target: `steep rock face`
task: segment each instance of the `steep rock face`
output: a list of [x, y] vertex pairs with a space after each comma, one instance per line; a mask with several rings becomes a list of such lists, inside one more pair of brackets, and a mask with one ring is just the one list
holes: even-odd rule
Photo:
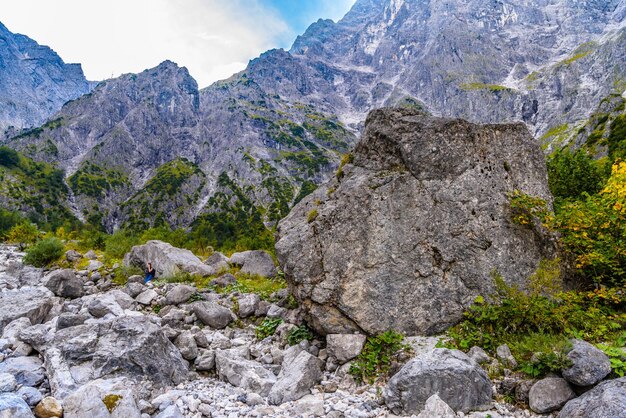
[[354, 162], [342, 168], [339, 180], [322, 187], [295, 207], [289, 216], [280, 223], [276, 248], [278, 259], [295, 295], [302, 303], [313, 326], [322, 333], [343, 333], [358, 330], [373, 334], [392, 329], [414, 334], [439, 332], [461, 319], [463, 310], [477, 297], [493, 291], [492, 271], [497, 271], [511, 284], [523, 285], [543, 257], [550, 257], [553, 250], [548, 236], [512, 223], [508, 193], [516, 190], [551, 201], [543, 155], [523, 124], [478, 126], [461, 120], [433, 118], [409, 109], [383, 109], [370, 113], [362, 140], [355, 149]]
[[50, 48], [39, 44], [26, 36], [11, 32], [0, 22], [0, 130], [11, 126], [17, 129], [40, 125], [66, 102], [89, 92], [92, 86], [84, 77], [80, 64], [65, 64], [61, 58]]

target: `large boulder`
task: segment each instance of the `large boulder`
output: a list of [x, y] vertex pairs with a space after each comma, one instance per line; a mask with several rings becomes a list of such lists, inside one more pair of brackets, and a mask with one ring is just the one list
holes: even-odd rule
[[42, 362], [37, 356], [30, 356], [26, 357], [13, 357], [5, 359], [5, 361], [0, 363], [0, 373], [7, 373], [14, 376], [18, 384], [28, 386], [37, 386], [43, 382], [45, 378], [45, 370]]
[[338, 364], [344, 364], [358, 356], [362, 350], [366, 341], [366, 337], [361, 334], [330, 334], [326, 336], [328, 356], [340, 362]]
[[35, 418], [28, 404], [19, 396], [13, 393], [0, 393], [0, 418]]
[[204, 324], [216, 329], [222, 329], [229, 325], [234, 320], [234, 316], [231, 310], [222, 306], [215, 302], [195, 302], [192, 309], [198, 319]]
[[411, 360], [403, 366], [399, 372], [392, 377], [383, 391], [383, 395], [386, 405], [396, 414], [417, 414], [423, 410], [427, 401], [432, 395], [436, 394], [447, 404], [456, 411], [466, 412], [488, 406], [492, 400], [493, 392], [491, 383], [484, 370], [474, 361], [461, 351], [445, 349], [435, 349]]
[[163, 303], [165, 305], [178, 305], [187, 302], [193, 295], [197, 293], [197, 289], [195, 287], [183, 284], [178, 284], [168, 291], [165, 299]]
[[562, 371], [563, 377], [570, 382], [579, 386], [587, 386], [594, 385], [607, 376], [611, 371], [611, 362], [607, 355], [593, 345], [582, 340], [572, 340], [572, 350], [568, 352], [567, 356], [572, 362], [572, 366]]
[[213, 268], [206, 265], [189, 250], [177, 248], [165, 242], [153, 240], [143, 245], [133, 247], [129, 253], [124, 258], [123, 264], [127, 266], [134, 266], [145, 269], [148, 262], [151, 262], [159, 277], [171, 277], [183, 272], [196, 275], [207, 276], [214, 275], [217, 271]]
[[72, 392], [88, 382], [95, 379], [121, 375], [137, 379], [145, 379], [162, 386], [181, 383], [186, 377], [188, 372], [186, 363], [177, 349], [163, 333], [160, 326], [152, 322], [149, 316], [122, 316], [111, 320], [65, 328], [57, 331], [51, 340], [40, 346], [34, 347], [43, 355], [52, 393], [58, 399], [63, 399]]
[[243, 357], [234, 350], [217, 350], [215, 358], [216, 368], [219, 378], [233, 385], [258, 394], [262, 396], [267, 396], [276, 381], [276, 376], [270, 371], [262, 366], [261, 364]]
[[540, 380], [533, 385], [529, 393], [529, 406], [534, 412], [542, 414], [558, 410], [570, 400], [576, 396], [574, 392], [566, 380], [558, 377], [549, 377]]
[[63, 269], [54, 271], [47, 275], [43, 280], [43, 285], [59, 297], [75, 299], [83, 296], [83, 281], [78, 277], [76, 275], [72, 269]]
[[374, 334], [394, 329], [413, 335], [434, 334], [461, 320], [463, 312], [477, 297], [494, 291], [493, 270], [498, 271], [509, 284], [524, 285], [525, 281], [536, 269], [541, 259], [553, 256], [554, 248], [551, 238], [539, 225], [521, 226], [512, 222], [509, 194], [515, 190], [551, 201], [543, 152], [523, 124], [477, 125], [465, 121], [431, 117], [409, 109], [383, 109], [370, 112], [362, 140], [355, 149], [353, 162], [344, 166], [338, 177], [301, 201], [279, 225], [276, 251], [278, 260], [295, 295], [307, 313], [309, 323], [320, 333], [348, 333], [359, 331]]
[[282, 368], [279, 374], [276, 382], [273, 386], [269, 394], [269, 402], [275, 405], [279, 405], [283, 403], [297, 400], [310, 393], [311, 388], [316, 384], [320, 382], [322, 378], [321, 363], [320, 359], [303, 350], [298, 346], [294, 346], [286, 354], [282, 364]]
[[90, 418], [141, 418], [141, 413], [137, 405], [134, 392], [129, 388], [133, 386], [124, 379], [118, 379], [104, 380], [100, 379], [89, 383], [81, 387], [66, 398], [64, 402], [64, 418], [84, 418], [87, 410]]
[[19, 289], [5, 291], [0, 293], [0, 333], [2, 333], [5, 326], [16, 319], [25, 317], [29, 319], [32, 324], [37, 324], [42, 323], [50, 311], [54, 303], [55, 298], [54, 294], [44, 287], [24, 287]]
[[231, 254], [230, 263], [237, 266], [241, 266], [241, 272], [250, 274], [254, 274], [270, 278], [274, 277], [276, 274], [276, 268], [273, 260], [270, 254], [262, 250], [255, 250], [251, 251], [247, 251]]
[[592, 389], [579, 397], [569, 401], [563, 408], [557, 418], [626, 418], [626, 376], [618, 379], [602, 382]]

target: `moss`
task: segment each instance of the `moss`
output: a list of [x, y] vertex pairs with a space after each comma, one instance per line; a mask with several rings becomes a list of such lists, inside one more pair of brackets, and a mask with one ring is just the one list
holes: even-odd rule
[[121, 395], [113, 394], [107, 394], [102, 400], [102, 401], [111, 415], [115, 409], [123, 398]]
[[307, 215], [307, 221], [308, 223], [312, 223], [318, 216], [318, 210], [316, 209], [312, 209]]
[[483, 90], [487, 90], [492, 92], [505, 91], [510, 91], [514, 90], [505, 86], [493, 84], [489, 84], [474, 82], [470, 83], [465, 83], [458, 86], [463, 90], [468, 91]]

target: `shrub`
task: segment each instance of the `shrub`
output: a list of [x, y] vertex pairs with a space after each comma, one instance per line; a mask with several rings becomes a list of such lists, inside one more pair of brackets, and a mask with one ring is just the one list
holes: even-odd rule
[[368, 338], [362, 351], [350, 366], [349, 373], [359, 382], [368, 382], [372, 384], [377, 380], [386, 377], [390, 369], [392, 362], [400, 352], [409, 352], [411, 347], [403, 343], [404, 339], [403, 335], [394, 331], [387, 331], [379, 335]]
[[307, 216], [307, 222], [310, 223], [312, 222], [316, 219], [318, 215], [318, 210], [316, 209], [314, 209], [310, 211]]
[[126, 285], [128, 278], [134, 275], [143, 275], [144, 272], [139, 268], [134, 266], [123, 266], [123, 265], [113, 270], [113, 275], [114, 277], [113, 282], [117, 285], [122, 286]]
[[314, 339], [314, 335], [312, 333], [306, 325], [302, 325], [293, 329], [288, 333], [287, 338], [287, 343], [291, 346], [298, 344], [302, 341], [310, 341]]
[[23, 262], [30, 264], [36, 267], [44, 267], [50, 263], [60, 258], [64, 252], [64, 244], [57, 238], [49, 238], [37, 242], [28, 250]]
[[557, 199], [580, 199], [585, 193], [590, 195], [599, 192], [603, 184], [606, 180], [606, 176], [602, 164], [594, 160], [582, 149], [573, 153], [566, 151], [561, 151], [556, 154], [547, 162], [550, 190]]
[[18, 166], [20, 162], [19, 154], [14, 150], [5, 146], [0, 146], [0, 166], [11, 167]]
[[130, 231], [126, 230], [119, 230], [105, 239], [105, 254], [108, 259], [121, 259], [130, 251], [132, 247], [139, 244], [138, 238]]
[[7, 209], [0, 208], [0, 238], [4, 238], [5, 234], [12, 228], [17, 225], [26, 221], [24, 219], [19, 213], [6, 210]]
[[263, 322], [257, 327], [255, 332], [257, 339], [262, 340], [268, 337], [273, 335], [278, 327], [283, 321], [281, 318], [265, 318]]
[[24, 222], [14, 226], [7, 234], [6, 239], [7, 242], [19, 245], [20, 250], [23, 250], [30, 245], [34, 244], [39, 238], [41, 234], [36, 225], [29, 222]]

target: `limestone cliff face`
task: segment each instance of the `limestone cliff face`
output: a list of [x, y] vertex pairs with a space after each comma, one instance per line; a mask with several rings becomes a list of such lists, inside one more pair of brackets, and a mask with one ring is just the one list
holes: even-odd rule
[[50, 115], [59, 110], [64, 103], [89, 92], [92, 86], [86, 79], [79, 64], [67, 64], [50, 48], [39, 44], [26, 36], [12, 33], [0, 22], [0, 130], [4, 131], [8, 126], [17, 129], [42, 125]]
[[543, 154], [523, 124], [477, 125], [461, 120], [436, 118], [408, 109], [384, 109], [371, 112], [367, 120], [364, 136], [355, 149], [353, 163], [341, 168], [344, 175], [321, 188], [296, 206], [288, 217], [280, 223], [276, 248], [278, 259], [295, 294], [306, 310], [311, 324], [321, 333], [338, 333], [360, 330], [373, 334], [393, 329], [413, 334], [440, 332], [461, 319], [463, 311], [478, 297], [493, 291], [492, 271], [497, 271], [511, 284], [521, 285], [535, 270], [540, 260], [554, 253], [548, 236], [512, 223], [508, 194], [516, 190], [551, 201]]

